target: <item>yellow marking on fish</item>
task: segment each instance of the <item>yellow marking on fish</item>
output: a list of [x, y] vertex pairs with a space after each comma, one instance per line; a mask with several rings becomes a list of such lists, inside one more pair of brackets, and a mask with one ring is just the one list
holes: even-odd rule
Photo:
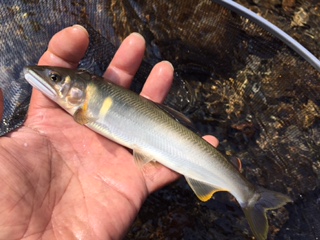
[[87, 113], [89, 105], [88, 102], [89, 102], [87, 98], [82, 107], [82, 109], [85, 113], [86, 111]]
[[69, 75], [65, 77], [65, 81], [64, 84], [70, 84], [71, 82], [71, 77]]
[[111, 97], [107, 97], [104, 101], [99, 112], [99, 117], [103, 117], [106, 116], [113, 103], [113, 101]]
[[205, 195], [199, 196], [197, 194], [197, 196], [201, 201], [205, 202], [211, 199], [216, 192], [219, 192], [224, 191], [228, 192], [228, 190], [222, 189], [217, 189], [219, 190], [214, 190], [211, 192]]

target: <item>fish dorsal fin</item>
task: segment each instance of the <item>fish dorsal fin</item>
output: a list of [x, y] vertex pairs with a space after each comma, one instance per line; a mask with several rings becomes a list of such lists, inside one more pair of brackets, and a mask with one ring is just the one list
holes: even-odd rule
[[136, 163], [139, 167], [143, 167], [146, 164], [153, 161], [154, 162], [156, 161], [150, 156], [148, 156], [142, 153], [135, 149], [134, 148], [133, 153], [134, 159]]
[[222, 189], [216, 188], [216, 187], [206, 183], [190, 178], [186, 177], [186, 180], [191, 188], [199, 199], [204, 202], [205, 202], [211, 199], [214, 193], [215, 193], [219, 191], [227, 191]]
[[182, 113], [170, 107], [159, 103], [155, 103], [159, 108], [165, 112], [171, 117], [186, 127], [190, 130], [200, 135], [196, 128], [190, 119]]

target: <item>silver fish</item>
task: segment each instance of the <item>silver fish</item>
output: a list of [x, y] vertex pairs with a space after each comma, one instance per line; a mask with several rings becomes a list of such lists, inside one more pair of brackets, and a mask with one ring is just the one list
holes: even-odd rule
[[288, 196], [256, 186], [247, 181], [227, 159], [211, 145], [196, 134], [172, 118], [173, 110], [165, 111], [157, 104], [140, 96], [133, 92], [108, 82], [102, 78], [80, 70], [74, 70], [57, 67], [43, 66], [29, 66], [24, 69], [25, 78], [28, 82], [62, 107], [66, 111], [73, 116], [75, 121], [116, 142], [133, 150], [134, 157], [138, 164], [156, 161], [177, 172], [184, 175], [189, 185], [200, 200], [207, 201], [212, 198], [213, 194], [218, 191], [226, 191], [231, 193], [237, 200], [243, 210], [255, 237], [259, 239], [266, 239], [268, 232], [268, 223], [266, 215], [266, 210], [279, 208], [285, 204], [292, 201]]

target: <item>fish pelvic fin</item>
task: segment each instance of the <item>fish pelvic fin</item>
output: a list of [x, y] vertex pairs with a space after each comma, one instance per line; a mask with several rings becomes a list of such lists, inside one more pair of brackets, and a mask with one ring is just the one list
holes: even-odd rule
[[139, 166], [141, 168], [145, 166], [147, 164], [151, 162], [156, 162], [156, 161], [153, 157], [146, 155], [142, 153], [136, 148], [134, 148], [133, 151], [134, 160], [138, 167]]
[[267, 239], [268, 229], [269, 227], [266, 212], [268, 210], [276, 209], [281, 207], [287, 203], [292, 202], [291, 198], [283, 194], [265, 189], [261, 187], [257, 187], [255, 193], [251, 199], [247, 203], [241, 204], [243, 210], [246, 218], [255, 237], [259, 240], [263, 240]]

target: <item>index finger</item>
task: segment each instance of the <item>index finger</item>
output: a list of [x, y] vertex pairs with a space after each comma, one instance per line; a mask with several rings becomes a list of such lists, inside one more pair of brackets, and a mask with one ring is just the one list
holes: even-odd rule
[[89, 37], [88, 33], [85, 28], [80, 25], [74, 25], [74, 26], [66, 28], [55, 34], [50, 41], [47, 51], [43, 54], [39, 61], [39, 65], [46, 65], [57, 66], [76, 69], [81, 59], [85, 55], [89, 42]]

